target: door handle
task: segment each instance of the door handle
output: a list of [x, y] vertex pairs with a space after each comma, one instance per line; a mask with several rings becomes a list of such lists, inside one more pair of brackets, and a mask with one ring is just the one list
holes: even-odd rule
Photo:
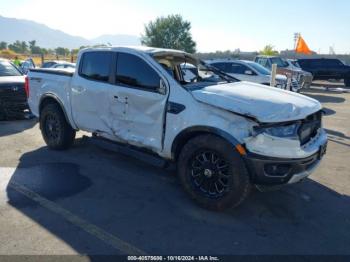
[[84, 91], [84, 88], [81, 86], [77, 86], [76, 85], [75, 90], [80, 93]]

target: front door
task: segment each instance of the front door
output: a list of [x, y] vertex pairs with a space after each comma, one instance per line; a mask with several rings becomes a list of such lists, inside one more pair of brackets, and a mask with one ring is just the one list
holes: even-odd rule
[[115, 136], [133, 145], [145, 147], [157, 152], [161, 151], [163, 147], [164, 125], [167, 101], [169, 93], [168, 89], [165, 94], [159, 93], [159, 88], [162, 77], [155, 67], [144, 58], [135, 54], [123, 53], [118, 53], [115, 68], [115, 89], [111, 89], [111, 92], [115, 92], [116, 99], [125, 106], [124, 114], [124, 118], [122, 122], [117, 119], [112, 124]]

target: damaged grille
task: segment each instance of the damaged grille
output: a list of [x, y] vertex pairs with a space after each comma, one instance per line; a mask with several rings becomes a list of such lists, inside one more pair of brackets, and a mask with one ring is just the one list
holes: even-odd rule
[[4, 85], [0, 85], [0, 118], [6, 119], [11, 118], [16, 118], [21, 116], [19, 115], [23, 115], [23, 111], [28, 108], [26, 96], [24, 88], [24, 84], [8, 84]]
[[291, 84], [291, 88], [292, 86], [293, 90], [298, 90], [299, 88], [299, 84], [297, 80], [293, 79], [292, 78]]
[[322, 111], [320, 111], [316, 113], [309, 116], [304, 120], [303, 120], [298, 132], [299, 138], [302, 146], [308, 143], [311, 139], [317, 135], [318, 131], [322, 126]]

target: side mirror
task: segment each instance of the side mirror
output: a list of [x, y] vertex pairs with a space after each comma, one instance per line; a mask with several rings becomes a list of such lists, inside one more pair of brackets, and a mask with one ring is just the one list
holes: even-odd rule
[[167, 85], [163, 79], [161, 77], [160, 79], [160, 84], [157, 91], [161, 94], [164, 95], [166, 94], [167, 90]]
[[253, 75], [253, 72], [251, 70], [247, 70], [243, 73], [246, 75]]

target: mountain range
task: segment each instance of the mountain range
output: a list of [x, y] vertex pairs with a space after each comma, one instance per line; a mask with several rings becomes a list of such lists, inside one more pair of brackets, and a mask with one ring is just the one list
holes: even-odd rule
[[81, 37], [71, 35], [59, 30], [53, 29], [43, 24], [28, 20], [23, 19], [9, 18], [0, 16], [0, 41], [4, 41], [11, 44], [17, 40], [26, 41], [36, 40], [37, 45], [41, 47], [48, 48], [64, 47], [71, 49], [83, 46], [100, 44], [123, 45], [140, 45], [140, 38], [136, 36], [132, 35], [114, 34], [116, 35], [102, 35], [93, 39], [88, 39]]

